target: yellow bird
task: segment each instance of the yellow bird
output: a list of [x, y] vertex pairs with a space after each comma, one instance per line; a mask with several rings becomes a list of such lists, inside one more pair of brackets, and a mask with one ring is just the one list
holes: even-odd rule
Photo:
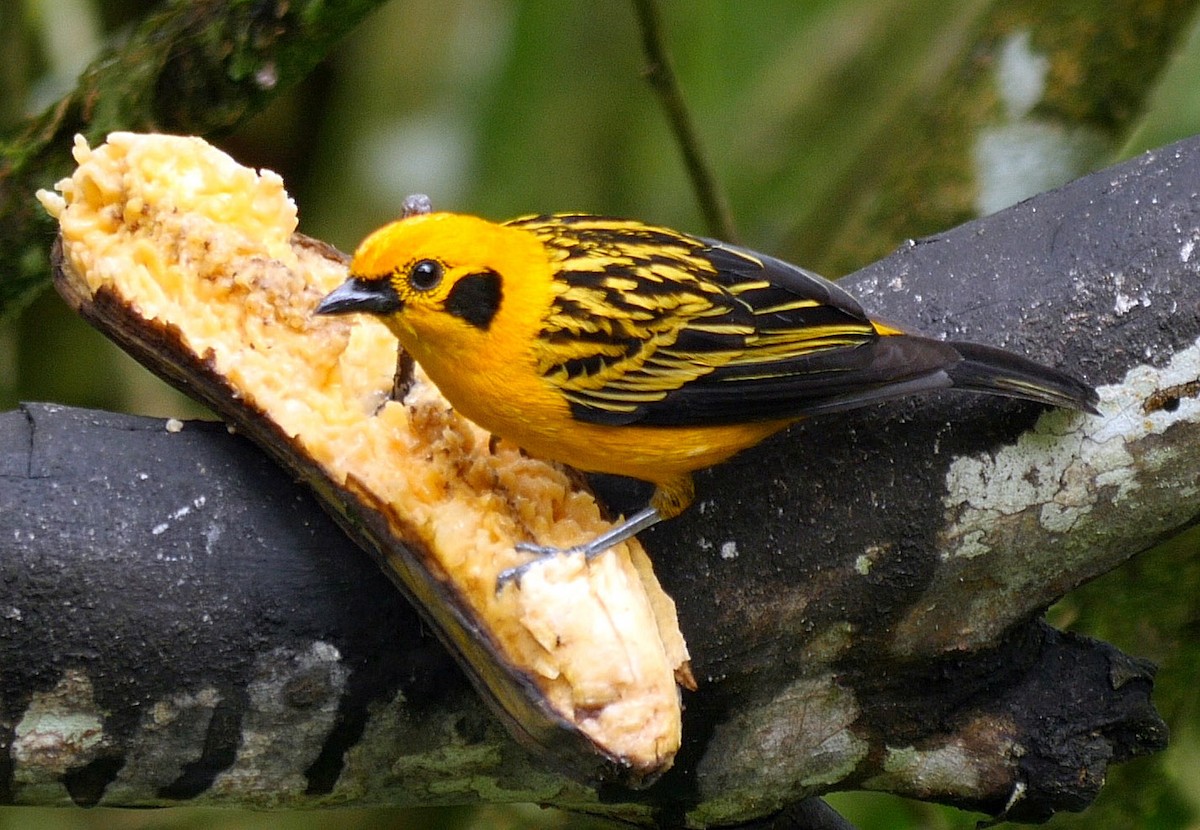
[[[812, 272], [744, 248], [630, 220], [575, 214], [530, 216], [499, 224], [469, 215], [428, 212], [427, 202], [409, 199], [405, 217], [375, 231], [363, 241], [351, 260], [349, 279], [320, 302], [318, 314], [368, 313], [379, 316], [460, 414], [534, 455], [587, 471], [617, 474], [652, 482], [656, 488], [648, 506], [608, 532], [567, 551], [591, 557], [686, 509], [694, 499], [692, 472], [718, 463], [806, 416], [842, 411], [919, 392], [954, 387], [1095, 412], [1096, 391], [1070, 375], [993, 347], [916, 336], [870, 318], [850, 294]], [[563, 551], [525, 543], [520, 549], [543, 556]], [[501, 585], [523, 572], [524, 566], [503, 575]]]

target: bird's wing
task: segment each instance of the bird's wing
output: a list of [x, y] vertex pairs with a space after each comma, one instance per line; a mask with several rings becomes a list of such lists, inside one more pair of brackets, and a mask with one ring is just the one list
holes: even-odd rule
[[554, 299], [537, 343], [539, 369], [569, 403], [574, 418], [591, 423], [678, 426], [779, 419], [856, 406], [879, 396], [882, 387], [911, 381], [936, 386], [948, 385], [930, 374], [955, 358], [934, 346], [934, 354], [909, 355], [900, 344], [907, 338], [882, 336], [852, 297], [829, 281], [796, 266], [734, 246], [620, 220], [583, 216], [554, 216], [521, 220], [549, 246], [557, 269]]

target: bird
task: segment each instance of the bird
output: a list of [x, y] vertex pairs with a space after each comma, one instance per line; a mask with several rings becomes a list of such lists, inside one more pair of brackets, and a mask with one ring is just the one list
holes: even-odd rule
[[474, 215], [432, 211], [426, 197], [409, 197], [401, 217], [366, 236], [351, 258], [348, 277], [315, 307], [319, 315], [365, 313], [380, 319], [460, 414], [532, 455], [583, 470], [638, 478], [655, 486], [647, 505], [602, 534], [564, 549], [525, 542], [516, 545], [532, 559], [500, 574], [497, 591], [546, 557], [572, 553], [592, 558], [652, 526], [682, 514], [695, 498], [693, 472], [718, 464], [805, 417], [841, 412], [918, 393], [955, 388], [1097, 413], [1098, 394], [1090, 385], [1065, 372], [993, 346], [929, 338], [872, 318], [846, 290], [810, 271], [747, 248], [629, 219], [578, 213], [536, 214], [498, 223]]

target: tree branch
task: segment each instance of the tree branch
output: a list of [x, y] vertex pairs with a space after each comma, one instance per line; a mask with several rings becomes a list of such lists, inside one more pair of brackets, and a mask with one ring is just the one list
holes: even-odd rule
[[[746, 821], [836, 787], [882, 789], [1031, 821], [1090, 803], [1110, 763], [1162, 748], [1166, 731], [1149, 702], [1153, 669], [1099, 642], [1054, 631], [1036, 618], [1056, 597], [1197, 520], [1194, 498], [1200, 413], [1200, 283], [1198, 279], [1200, 139], [1189, 140], [1084, 179], [1003, 212], [906, 247], [847, 280], [870, 309], [935, 333], [998, 343], [1073, 369], [1102, 384], [1103, 416], [1092, 418], [990, 399], [948, 395], [808, 422], [700, 478], [701, 506], [644, 536], [664, 583], [677, 601], [701, 690], [685, 699], [685, 745], [674, 770], [639, 796], [579, 785], [554, 775], [513, 743], [471, 693], [445, 653], [310, 500], [242, 440], [213, 425], [191, 424], [175, 435], [156, 421], [34, 405], [0, 419], [0, 581], [10, 592], [0, 603], [1, 802], [118, 804], [215, 803], [297, 805], [531, 800], [637, 820], [715, 825]], [[625, 482], [598, 482], [617, 501], [637, 497]]]

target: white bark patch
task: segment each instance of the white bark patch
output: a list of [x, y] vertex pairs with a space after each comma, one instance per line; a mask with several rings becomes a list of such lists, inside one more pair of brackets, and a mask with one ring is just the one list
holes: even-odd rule
[[1000, 51], [995, 76], [997, 89], [1006, 106], [1010, 118], [1019, 118], [1028, 114], [1041, 99], [1045, 90], [1046, 78], [1050, 68], [1050, 61], [1045, 55], [1034, 51], [1031, 44], [1031, 33], [1026, 29], [1008, 35]]
[[10, 751], [16, 802], [44, 805], [73, 803], [60, 779], [67, 771], [93, 761], [106, 743], [102, 713], [95, 700], [91, 679], [79, 669], [68, 669], [53, 690], [34, 693], [14, 731], [14, 738]]
[[977, 184], [976, 207], [979, 214], [986, 215], [1075, 178], [1106, 146], [1104, 138], [1098, 131], [1045, 118], [1033, 113], [1044, 94], [1051, 60], [1044, 54], [1034, 51], [1030, 31], [1022, 30], [1009, 34], [996, 54], [994, 78], [997, 92], [1005, 106], [1003, 117], [979, 130], [973, 149], [973, 158]]
[[215, 709], [222, 698], [215, 688], [209, 687], [194, 693], [178, 693], [156, 702], [143, 714], [136, 738], [130, 742], [127, 758], [117, 777], [105, 791], [102, 804], [124, 805], [177, 804], [174, 800], [161, 798], [159, 790], [176, 781], [189, 765], [199, 759], [203, 753], [206, 737]]
[[881, 772], [862, 782], [862, 789], [886, 791], [924, 799], [952, 794], [968, 798], [979, 793], [989, 782], [1009, 780], [1015, 777], [1015, 767], [1024, 750], [1013, 738], [1015, 725], [1003, 719], [983, 717], [962, 725], [957, 731], [940, 742], [935, 737], [919, 746], [886, 746]]
[[1125, 285], [1124, 274], [1115, 272], [1112, 277], [1112, 283], [1115, 294], [1113, 311], [1118, 317], [1122, 316], [1139, 307], [1149, 307], [1151, 303], [1149, 292], [1143, 287], [1135, 296], [1124, 292]]
[[1200, 398], [1182, 395], [1171, 406], [1147, 412], [1145, 403], [1154, 393], [1200, 380], [1200, 343], [1180, 351], [1164, 369], [1142, 365], [1130, 370], [1121, 383], [1100, 388], [1101, 417], [1056, 411], [1047, 413], [1017, 443], [989, 453], [956, 459], [947, 471], [944, 503], [947, 513], [942, 559], [985, 554], [992, 549], [986, 541], [1000, 518], [1036, 509], [1042, 529], [1055, 533], [1066, 533], [1101, 504], [1121, 503], [1142, 489], [1142, 481], [1186, 448], [1163, 445], [1148, 449], [1144, 442], [1179, 424], [1200, 424]]
[[1107, 571], [1191, 521], [1196, 516], [1197, 450], [1200, 440], [1200, 341], [1180, 350], [1165, 367], [1139, 366], [1129, 370], [1121, 383], [1101, 388], [1100, 417], [1060, 411], [1048, 412], [1014, 444], [952, 461], [946, 476], [945, 519], [937, 544], [941, 561], [923, 595], [894, 629], [893, 652], [910, 657], [978, 647], [1076, 585]]
[[[749, 815], [762, 815], [820, 790], [822, 786], [838, 782], [850, 774], [867, 753], [868, 744], [849, 729], [860, 713], [853, 691], [838, 684], [832, 674], [796, 680], [770, 699], [740, 709], [730, 721], [717, 726], [696, 771], [703, 804], [689, 815], [689, 826], [709, 826]], [[740, 793], [735, 786], [739, 782], [754, 782], [753, 792]], [[762, 793], [771, 793], [779, 803], [764, 804]]]
[[955, 793], [966, 796], [976, 793], [980, 785], [977, 771], [972, 768], [973, 759], [962, 746], [951, 744], [934, 749], [920, 751], [914, 747], [887, 747], [883, 765], [886, 775], [864, 781], [865, 789], [884, 789], [896, 781], [902, 781], [914, 786], [932, 791]]
[[276, 649], [257, 658], [254, 677], [247, 688], [249, 706], [242, 720], [242, 740], [234, 765], [219, 775], [204, 798], [222, 799], [235, 796], [242, 805], [260, 801], [266, 807], [303, 795], [307, 786], [306, 770], [316, 758], [335, 723], [339, 700], [344, 692], [348, 671], [337, 648], [330, 644], [316, 641], [303, 651], [286, 648]]

